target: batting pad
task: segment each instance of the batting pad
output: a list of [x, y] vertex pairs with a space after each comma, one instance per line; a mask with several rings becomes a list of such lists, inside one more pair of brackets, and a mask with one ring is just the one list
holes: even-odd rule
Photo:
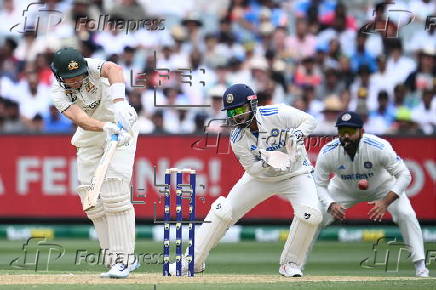
[[195, 258], [195, 267], [201, 267], [209, 255], [209, 251], [217, 245], [220, 240], [224, 235], [229, 227], [232, 223], [232, 217], [231, 215], [232, 211], [231, 206], [228, 202], [225, 197], [221, 196], [211, 205], [211, 209], [206, 217], [204, 221], [211, 221], [207, 223], [203, 223], [196, 233], [195, 246], [194, 252]]
[[117, 263], [121, 262], [125, 264], [129, 264], [129, 257], [134, 258], [135, 238], [135, 212], [130, 200], [130, 190], [128, 182], [118, 179], [106, 179], [103, 184], [101, 190], [101, 197], [105, 211], [107, 220], [109, 241], [109, 251], [112, 256], [112, 263]]
[[305, 261], [313, 238], [322, 219], [321, 212], [317, 209], [304, 206], [295, 206], [294, 209], [295, 213], [293, 221], [290, 227], [290, 231], [282, 253], [280, 259], [280, 264], [283, 265], [292, 262], [301, 267]]
[[[108, 228], [106, 216], [102, 201], [98, 200], [95, 207], [85, 212], [90, 220], [93, 222], [97, 236], [99, 241], [100, 247], [106, 254], [109, 250], [109, 243]], [[83, 197], [90, 188], [90, 185], [80, 185], [77, 189], [79, 196]], [[111, 265], [110, 257], [107, 255], [104, 258], [104, 265]]]

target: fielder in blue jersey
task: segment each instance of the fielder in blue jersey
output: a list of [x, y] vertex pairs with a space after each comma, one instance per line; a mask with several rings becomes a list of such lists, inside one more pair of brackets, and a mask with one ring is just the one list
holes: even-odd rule
[[[339, 138], [333, 140], [324, 146], [318, 156], [314, 175], [323, 215], [322, 227], [330, 224], [334, 219], [343, 220], [347, 209], [360, 202], [369, 202], [373, 206], [369, 212], [369, 219], [379, 222], [387, 211], [392, 215], [394, 222], [398, 224], [405, 243], [410, 247], [411, 257], [416, 269], [416, 277], [429, 277], [429, 272], [425, 265], [425, 258], [422, 232], [415, 213], [405, 192], [411, 181], [411, 175], [403, 161], [395, 152], [389, 142], [374, 135], [364, 133], [363, 122], [360, 116], [354, 112], [344, 112], [338, 118], [336, 124], [338, 131]], [[331, 173], [335, 176], [330, 179]]]

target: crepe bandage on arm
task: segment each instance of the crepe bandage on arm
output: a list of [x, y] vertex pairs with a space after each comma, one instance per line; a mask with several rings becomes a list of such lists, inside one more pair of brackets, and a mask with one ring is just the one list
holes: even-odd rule
[[301, 205], [294, 205], [294, 218], [290, 227], [290, 231], [281, 256], [280, 261], [281, 265], [292, 262], [300, 266], [304, 263], [307, 255], [307, 253], [318, 227], [322, 220], [322, 215], [319, 209]]

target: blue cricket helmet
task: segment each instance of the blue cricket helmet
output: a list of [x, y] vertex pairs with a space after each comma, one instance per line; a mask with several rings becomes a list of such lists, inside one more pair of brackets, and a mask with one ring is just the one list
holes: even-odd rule
[[244, 84], [234, 84], [225, 91], [223, 95], [223, 107], [222, 111], [227, 111], [225, 110], [233, 109], [248, 103], [252, 103], [252, 101], [257, 100], [257, 97], [252, 89], [248, 86]]
[[337, 119], [336, 123], [336, 127], [340, 128], [341, 127], [364, 128], [363, 127], [364, 123], [361, 117], [358, 113], [351, 111], [346, 111], [341, 113]]

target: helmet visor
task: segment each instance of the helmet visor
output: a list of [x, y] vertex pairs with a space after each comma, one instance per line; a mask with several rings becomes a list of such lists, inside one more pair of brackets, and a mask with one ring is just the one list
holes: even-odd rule
[[246, 113], [250, 110], [249, 109], [248, 107], [244, 105], [233, 109], [227, 110], [227, 117], [232, 118], [239, 115]]

